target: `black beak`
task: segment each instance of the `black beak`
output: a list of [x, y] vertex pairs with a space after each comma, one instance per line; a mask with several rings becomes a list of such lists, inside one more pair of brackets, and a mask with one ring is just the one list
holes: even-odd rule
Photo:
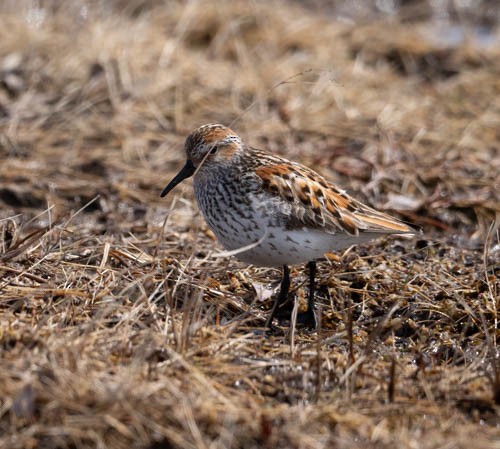
[[190, 177], [195, 173], [196, 168], [191, 160], [187, 160], [186, 164], [184, 166], [181, 170], [163, 190], [160, 196], [164, 197], [176, 186], [185, 179]]

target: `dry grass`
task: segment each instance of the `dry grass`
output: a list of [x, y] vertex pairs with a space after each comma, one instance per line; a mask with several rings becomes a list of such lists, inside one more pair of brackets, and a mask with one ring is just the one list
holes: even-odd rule
[[[472, 38], [452, 47], [439, 44], [432, 21], [411, 22], [399, 17], [355, 24], [335, 21], [324, 10], [303, 9], [298, 2], [135, 2], [42, 3], [46, 10], [28, 9], [31, 2], [5, 2], [0, 9], [0, 372], [0, 446], [7, 448], [345, 448], [494, 448], [500, 444], [498, 338], [499, 277], [500, 45], [481, 45]], [[391, 239], [356, 248], [320, 265], [319, 303], [323, 314], [321, 332], [287, 331], [267, 338], [257, 331], [265, 321], [279, 273], [211, 257], [219, 248], [198, 213], [189, 184], [175, 191], [172, 201], [161, 201], [158, 194], [181, 164], [183, 139], [192, 128], [207, 121], [229, 124], [250, 142], [313, 166], [375, 206], [423, 226], [425, 234], [412, 240]], [[306, 294], [303, 266], [292, 271], [296, 299]]]

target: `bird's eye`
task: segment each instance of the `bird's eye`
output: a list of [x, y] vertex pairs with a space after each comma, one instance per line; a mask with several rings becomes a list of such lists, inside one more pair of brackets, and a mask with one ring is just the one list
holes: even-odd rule
[[218, 148], [217, 146], [213, 146], [211, 150], [210, 149], [210, 154], [215, 154], [217, 152]]

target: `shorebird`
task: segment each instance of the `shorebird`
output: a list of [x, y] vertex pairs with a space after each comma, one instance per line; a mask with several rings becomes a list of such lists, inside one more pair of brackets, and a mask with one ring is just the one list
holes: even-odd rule
[[247, 146], [235, 132], [221, 124], [208, 124], [195, 129], [186, 139], [184, 149], [187, 159], [185, 165], [161, 193], [162, 198], [182, 181], [194, 175], [194, 191], [200, 209], [208, 225], [223, 246], [234, 253], [242, 261], [258, 266], [283, 267], [283, 274], [279, 292], [266, 325], [270, 327], [273, 320], [287, 301], [290, 284], [289, 264], [307, 263], [309, 270], [309, 290], [307, 311], [301, 315], [301, 320], [306, 326], [316, 327], [314, 300], [316, 265], [316, 260], [322, 258], [326, 252], [338, 251], [373, 239], [385, 234], [412, 234], [415, 230], [398, 219], [377, 211], [355, 199], [308, 167], [264, 151]]

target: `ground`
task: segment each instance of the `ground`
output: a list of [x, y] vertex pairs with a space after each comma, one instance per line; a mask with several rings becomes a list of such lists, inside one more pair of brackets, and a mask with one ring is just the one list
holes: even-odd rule
[[[349, 2], [294, 1], [166, 2], [141, 0], [100, 2], [4, 1], [0, 10], [0, 448], [394, 448], [498, 448], [500, 444], [499, 290], [500, 136], [500, 50], [495, 1], [455, 2], [448, 8], [417, 2], [366, 2], [363, 8], [349, 8]], [[320, 263], [317, 299], [321, 328], [316, 332], [281, 322], [271, 335], [262, 332], [280, 277], [279, 270], [247, 266], [232, 258], [213, 257], [221, 250], [199, 213], [188, 181], [163, 200], [158, 195], [184, 162], [183, 141], [192, 128], [212, 121], [231, 126], [246, 142], [311, 166], [361, 200], [422, 228], [413, 238], [390, 237], [337, 254]], [[303, 266], [293, 266], [291, 297], [300, 308], [307, 294], [307, 273]]]

